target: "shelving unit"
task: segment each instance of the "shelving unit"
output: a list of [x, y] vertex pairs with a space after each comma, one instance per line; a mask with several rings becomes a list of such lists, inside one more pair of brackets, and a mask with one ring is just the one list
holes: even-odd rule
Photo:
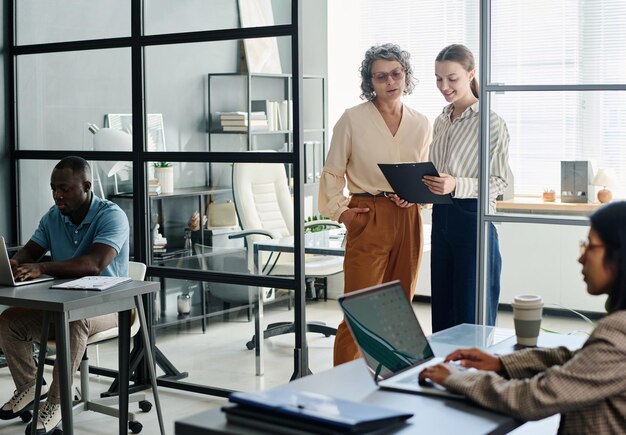
[[[261, 74], [217, 73], [208, 75], [208, 105], [209, 115], [208, 130], [210, 151], [247, 151], [262, 150], [291, 151], [293, 146], [293, 131], [289, 129], [267, 130], [254, 130], [249, 128], [245, 131], [223, 131], [219, 118], [218, 112], [243, 112], [248, 114], [248, 120], [253, 110], [253, 101], [259, 100], [283, 102], [292, 101], [291, 88], [291, 74]], [[324, 76], [304, 76], [303, 120], [305, 168], [305, 184], [318, 182], [324, 162], [327, 139], [325, 89], [326, 84]], [[292, 124], [292, 114], [290, 109], [287, 109], [287, 126]], [[265, 112], [268, 119], [272, 116]], [[232, 92], [237, 88], [241, 92]], [[233, 135], [239, 139], [233, 141]], [[238, 145], [239, 149], [231, 148]]]
[[[169, 229], [168, 213], [181, 212], [174, 207], [170, 207], [170, 211], [165, 203], [173, 200], [185, 198], [195, 198], [192, 204], [184, 213], [190, 217], [192, 212], [196, 210], [200, 213], [200, 218], [206, 215], [206, 205], [214, 195], [231, 193], [231, 189], [227, 187], [198, 186], [185, 188], [175, 189], [173, 193], [169, 193], [149, 196], [149, 211], [151, 218], [150, 226], [153, 228], [155, 223], [153, 219], [158, 219], [161, 234], [168, 239], [168, 250], [165, 254], [176, 254], [184, 248], [184, 228], [174, 227]], [[126, 193], [114, 194], [109, 196], [110, 200], [117, 203], [127, 214], [131, 223], [133, 216], [132, 203], [133, 193]], [[157, 255], [150, 250], [151, 263], [160, 261], [167, 255]], [[205, 231], [201, 230], [199, 236], [199, 241], [203, 244], [210, 244], [205, 239]], [[130, 239], [133, 240], [133, 228], [130, 228]]]

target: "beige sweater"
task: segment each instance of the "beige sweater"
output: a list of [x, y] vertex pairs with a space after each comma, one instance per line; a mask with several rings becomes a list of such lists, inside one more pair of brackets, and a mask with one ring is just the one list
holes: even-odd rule
[[373, 103], [369, 101], [346, 110], [334, 127], [331, 144], [321, 178], [318, 202], [319, 210], [321, 214], [335, 220], [348, 208], [349, 199], [344, 192], [346, 185], [350, 193], [365, 193], [376, 194], [393, 190], [378, 167], [378, 163], [423, 162], [427, 160], [432, 134], [432, 127], [425, 116], [404, 105], [402, 119], [396, 134], [392, 135], [383, 118]]

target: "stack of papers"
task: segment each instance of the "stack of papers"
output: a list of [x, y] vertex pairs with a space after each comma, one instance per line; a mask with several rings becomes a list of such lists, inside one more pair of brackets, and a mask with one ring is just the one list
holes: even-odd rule
[[61, 289], [95, 290], [100, 291], [108, 289], [132, 280], [130, 277], [121, 277], [99, 276], [87, 276], [82, 278], [51, 286], [50, 288]]

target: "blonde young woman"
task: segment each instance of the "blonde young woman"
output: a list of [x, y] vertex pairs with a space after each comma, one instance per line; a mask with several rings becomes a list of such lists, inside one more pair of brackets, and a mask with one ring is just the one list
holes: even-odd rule
[[[476, 307], [477, 223], [479, 124], [479, 96], [474, 57], [468, 48], [458, 43], [442, 49], [435, 60], [435, 74], [438, 88], [448, 104], [434, 122], [433, 140], [430, 152], [430, 159], [438, 170], [440, 177], [426, 176], [423, 181], [432, 192], [438, 194], [452, 194], [453, 204], [434, 204], [432, 214], [431, 255], [431, 275], [432, 327], [435, 332], [463, 323], [474, 323]], [[506, 189], [507, 180], [509, 134], [504, 120], [492, 111], [490, 117], [489, 156], [490, 160], [489, 199], [490, 210], [495, 211], [496, 197]], [[489, 278], [487, 324], [495, 325], [500, 289], [501, 260], [497, 230], [490, 223], [488, 268]]]

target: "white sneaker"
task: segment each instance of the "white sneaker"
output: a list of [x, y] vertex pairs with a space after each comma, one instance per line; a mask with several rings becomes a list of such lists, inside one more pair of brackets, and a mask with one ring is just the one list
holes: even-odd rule
[[[0, 408], [0, 419], [7, 420], [15, 418], [19, 416], [34, 403], [35, 395], [35, 386], [33, 386], [21, 392], [15, 391], [13, 397]], [[40, 400], [45, 399], [48, 395], [48, 390], [47, 385], [43, 384], [41, 390]]]
[[[42, 404], [37, 421], [36, 434], [41, 435], [51, 434], [61, 421], [62, 417], [60, 404], [55, 404], [47, 401]], [[29, 425], [26, 433], [30, 433], [30, 425]]]

